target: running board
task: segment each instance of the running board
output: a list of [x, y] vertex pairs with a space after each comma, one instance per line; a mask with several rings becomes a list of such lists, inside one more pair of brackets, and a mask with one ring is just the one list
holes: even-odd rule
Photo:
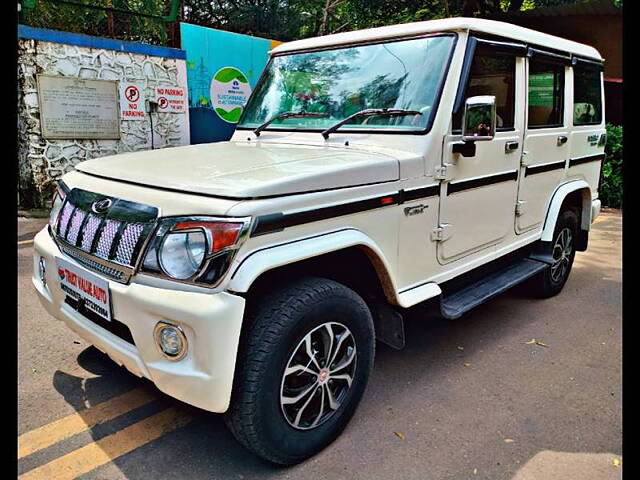
[[548, 264], [528, 258], [523, 258], [496, 272], [445, 296], [441, 297], [440, 310], [443, 317], [449, 319], [457, 319], [466, 312], [513, 287], [547, 268]]

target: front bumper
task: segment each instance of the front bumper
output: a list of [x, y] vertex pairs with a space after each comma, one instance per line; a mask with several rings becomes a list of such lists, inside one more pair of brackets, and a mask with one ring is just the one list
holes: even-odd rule
[[[45, 309], [54, 317], [65, 322], [75, 332], [136, 375], [151, 380], [159, 390], [184, 402], [209, 411], [222, 413], [228, 409], [230, 399], [245, 302], [242, 297], [225, 292], [217, 293], [201, 293], [172, 290], [131, 283], [127, 285], [109, 281], [113, 318], [126, 325], [131, 332], [135, 345], [124, 340], [81, 315], [65, 303], [65, 294], [60, 288], [56, 272], [55, 256], [62, 257], [82, 268], [77, 262], [61, 253], [45, 227], [34, 239], [34, 271], [32, 282]], [[154, 339], [154, 327], [161, 321], [181, 326], [187, 338], [188, 352], [180, 361], [171, 361], [162, 355]], [[46, 264], [46, 286], [42, 282], [38, 273], [38, 263], [42, 256]]]

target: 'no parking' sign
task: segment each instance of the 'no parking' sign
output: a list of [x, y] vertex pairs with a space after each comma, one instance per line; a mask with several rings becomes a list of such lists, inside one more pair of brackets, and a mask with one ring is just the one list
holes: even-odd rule
[[155, 91], [156, 95], [156, 101], [158, 105], [158, 112], [169, 113], [185, 113], [187, 110], [186, 89], [181, 87], [169, 87], [163, 86], [161, 87], [156, 87]]
[[145, 96], [144, 85], [126, 82], [120, 82], [119, 86], [120, 96], [120, 111], [121, 119], [126, 120], [144, 120], [145, 116]]

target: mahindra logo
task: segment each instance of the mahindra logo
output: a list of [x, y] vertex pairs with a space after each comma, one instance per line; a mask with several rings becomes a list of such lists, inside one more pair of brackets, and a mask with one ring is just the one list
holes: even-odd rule
[[107, 198], [102, 200], [97, 201], [92, 204], [91, 208], [94, 213], [101, 214], [107, 212], [112, 205], [113, 201]]

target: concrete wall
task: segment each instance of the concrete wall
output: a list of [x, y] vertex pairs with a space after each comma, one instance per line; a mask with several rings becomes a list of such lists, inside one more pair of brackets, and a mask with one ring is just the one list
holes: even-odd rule
[[[53, 181], [84, 160], [125, 152], [151, 149], [151, 130], [148, 112], [143, 120], [120, 120], [121, 136], [120, 140], [50, 140], [42, 138], [36, 75], [43, 74], [95, 79], [130, 81], [145, 84], [146, 99], [153, 99], [155, 86], [187, 86], [185, 55], [182, 50], [157, 47], [72, 34], [20, 27], [18, 45], [18, 159], [19, 206], [23, 208], [39, 208], [47, 206], [53, 187]], [[153, 139], [154, 149], [189, 144], [189, 113], [153, 113]]]

